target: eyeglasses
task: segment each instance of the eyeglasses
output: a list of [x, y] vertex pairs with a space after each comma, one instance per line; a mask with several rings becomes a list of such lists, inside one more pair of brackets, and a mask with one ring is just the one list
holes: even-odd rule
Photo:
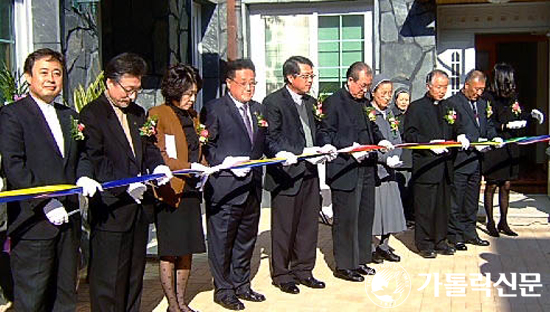
[[235, 80], [236, 79], [228, 78], [236, 84], [242, 87], [243, 88], [249, 87], [252, 88], [256, 87], [257, 83], [257, 81], [249, 82], [244, 82], [242, 83]]
[[115, 80], [115, 81], [121, 88], [124, 92], [125, 92], [126, 96], [130, 96], [134, 94], [137, 95], [141, 93], [143, 89], [142, 88], [136, 89], [129, 89], [123, 86], [119, 81]]
[[293, 76], [298, 77], [299, 77], [305, 80], [312, 79], [312, 80], [317, 76], [314, 74], [296, 74]]

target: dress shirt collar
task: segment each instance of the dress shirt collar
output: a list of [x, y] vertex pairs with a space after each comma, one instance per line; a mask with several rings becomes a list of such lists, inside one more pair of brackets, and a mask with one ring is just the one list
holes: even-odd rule
[[248, 103], [243, 103], [239, 101], [232, 96], [230, 92], [228, 92], [229, 97], [230, 97], [236, 106], [239, 111], [242, 107], [246, 107], [246, 104]]
[[285, 86], [287, 90], [291, 96], [293, 100], [296, 104], [301, 105], [303, 102], [303, 95], [298, 94], [293, 91], [287, 85]]
[[385, 110], [381, 110], [377, 105], [371, 104], [374, 109], [382, 115], [385, 120], [388, 111], [388, 107], [387, 106]]
[[37, 103], [42, 112], [46, 111], [51, 111], [52, 109], [56, 109], [54, 107], [53, 101], [52, 103], [47, 103], [38, 98], [34, 97], [30, 92], [29, 95], [29, 96]]

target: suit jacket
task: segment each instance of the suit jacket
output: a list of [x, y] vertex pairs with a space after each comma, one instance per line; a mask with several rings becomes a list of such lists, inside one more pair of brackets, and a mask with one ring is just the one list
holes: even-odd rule
[[[426, 143], [436, 139], [445, 140], [456, 140], [455, 124], [449, 124], [444, 118], [451, 108], [446, 101], [442, 101], [435, 106], [433, 99], [425, 95], [425, 96], [411, 103], [407, 111], [407, 116], [405, 120], [405, 124], [404, 141], [411, 143]], [[412, 179], [417, 182], [424, 183], [440, 183], [446, 179], [450, 184], [452, 176], [452, 163], [455, 149], [452, 148], [446, 153], [438, 155], [429, 150], [413, 150], [413, 172]]]
[[[358, 100], [353, 98], [345, 88], [342, 88], [327, 98], [323, 103], [323, 110], [326, 117], [322, 119], [320, 128], [318, 132], [318, 140], [320, 145], [327, 144], [331, 144], [338, 149], [351, 146], [355, 142], [363, 145], [368, 144], [376, 144], [384, 139], [375, 122], [370, 120], [364, 111], [365, 107], [369, 106], [369, 101], [365, 99]], [[370, 166], [374, 167], [376, 164], [376, 151], [370, 154], [369, 159], [365, 159], [359, 164], [350, 153], [340, 153], [336, 159], [326, 165], [327, 184], [334, 189], [348, 191], [353, 190], [357, 185], [357, 173], [359, 166]]]
[[[54, 105], [61, 128], [64, 141], [64, 158], [59, 150], [48, 124], [38, 105], [31, 96], [27, 97], [3, 108], [0, 114], [0, 150], [3, 157], [3, 168], [7, 178], [8, 189], [13, 190], [55, 184], [75, 184], [77, 177], [84, 176], [93, 177], [91, 171], [91, 165], [82, 149], [81, 142], [73, 140], [71, 133], [71, 117], [78, 119], [77, 113], [69, 107], [55, 103]], [[45, 216], [42, 209], [50, 199], [37, 199], [9, 203], [8, 208], [9, 227], [7, 233], [13, 237], [19, 237], [27, 239], [47, 239], [55, 237], [59, 231], [57, 226], [52, 225]], [[78, 209], [78, 196], [58, 197], [67, 211]], [[77, 214], [71, 217], [71, 221], [79, 224], [80, 216]]]
[[[146, 122], [145, 110], [133, 102], [125, 109], [134, 147], [135, 157], [132, 151], [123, 129], [111, 105], [104, 94], [103, 95], [85, 106], [80, 113], [82, 124], [84, 122], [85, 146], [88, 157], [92, 163], [95, 177], [100, 183], [151, 173], [155, 167], [164, 163], [160, 152], [154, 144], [152, 139], [140, 136], [139, 128]], [[92, 220], [91, 225], [98, 229], [117, 232], [122, 232], [130, 229], [141, 206], [133, 205], [134, 201], [126, 191], [127, 186], [107, 190], [98, 194], [91, 199], [90, 204]], [[143, 205], [147, 215], [152, 216], [152, 205]]]
[[[202, 147], [207, 162], [212, 166], [220, 165], [227, 156], [248, 156], [251, 160], [263, 158], [266, 128], [259, 127], [255, 116], [264, 116], [261, 104], [254, 101], [249, 102], [249, 110], [253, 120], [252, 124], [254, 135], [251, 143], [243, 120], [234, 102], [229, 95], [213, 100], [205, 104], [201, 112], [201, 121], [209, 132], [208, 142]], [[250, 191], [255, 191], [260, 197], [262, 168], [257, 167], [244, 177], [238, 178], [228, 170], [223, 170], [210, 176], [204, 190], [205, 199], [207, 204], [222, 205], [222, 204], [239, 205], [244, 203]]]
[[[478, 115], [479, 125], [476, 120], [476, 117], [469, 101], [466, 97], [463, 92], [459, 92], [448, 99], [449, 106], [454, 108], [457, 113], [457, 134], [465, 134], [468, 139], [472, 142], [476, 142], [481, 138], [491, 139], [497, 136], [492, 120], [487, 117], [487, 104], [485, 100], [480, 97], [476, 102], [476, 106]], [[479, 152], [473, 147], [471, 147], [465, 151], [459, 150], [454, 161], [454, 170], [461, 173], [470, 174], [480, 169], [480, 162], [483, 154]]]
[[[263, 102], [266, 112], [266, 118], [268, 122], [268, 134], [266, 138], [266, 156], [273, 157], [280, 151], [286, 151], [296, 154], [302, 154], [303, 150], [306, 145], [305, 135], [298, 111], [295, 102], [285, 86], [266, 97]], [[292, 196], [296, 195], [301, 186], [304, 175], [317, 175], [317, 167], [307, 162], [301, 161], [296, 164], [284, 167], [280, 164], [268, 166], [266, 170], [265, 188], [269, 191], [279, 194]], [[313, 108], [316, 103], [316, 99], [306, 94], [302, 105], [305, 105], [311, 131], [311, 135], [314, 145], [318, 145], [316, 141], [316, 136], [318, 124], [313, 115]]]
[[[190, 168], [191, 164], [188, 158], [188, 145], [186, 136], [181, 123], [178, 117], [172, 108], [169, 105], [163, 104], [149, 109], [149, 116], [157, 116], [158, 120], [155, 144], [159, 149], [166, 164], [172, 171]], [[178, 207], [182, 197], [186, 180], [185, 176], [174, 176], [170, 183], [154, 188], [155, 196], [162, 201], [176, 208]], [[168, 155], [166, 145], [166, 136], [174, 136], [177, 158], [173, 158]], [[197, 113], [193, 110], [189, 110], [194, 122], [195, 130], [199, 122]], [[199, 144], [199, 161], [201, 158], [201, 148]]]

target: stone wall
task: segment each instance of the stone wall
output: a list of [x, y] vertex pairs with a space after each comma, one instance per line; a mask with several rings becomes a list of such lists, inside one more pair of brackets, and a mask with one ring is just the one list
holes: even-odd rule
[[435, 29], [436, 9], [434, 1], [418, 0], [379, 0], [379, 16], [380, 62], [380, 71], [410, 86], [413, 100], [421, 97], [425, 92], [425, 78], [427, 73], [434, 68], [436, 53], [436, 33]]

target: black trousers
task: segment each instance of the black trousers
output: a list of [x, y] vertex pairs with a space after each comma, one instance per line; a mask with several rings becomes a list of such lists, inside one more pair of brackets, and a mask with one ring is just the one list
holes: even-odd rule
[[78, 250], [80, 234], [79, 224], [70, 223], [59, 226], [60, 231], [55, 238], [40, 240], [20, 239], [12, 240], [11, 261], [12, 272], [14, 283], [14, 311], [76, 311], [77, 296], [76, 292], [78, 265]]
[[272, 244], [271, 263], [271, 275], [274, 283], [281, 283], [292, 282], [294, 278], [303, 279], [311, 277], [315, 263], [318, 232], [318, 221], [321, 204], [319, 181], [318, 176], [313, 176], [304, 179], [298, 193], [293, 196], [288, 196], [272, 193], [271, 216], [271, 240]]
[[450, 208], [450, 186], [446, 180], [436, 184], [414, 182], [414, 196], [415, 218], [416, 222], [415, 229], [415, 241], [416, 245], [419, 250], [429, 250], [445, 248], [448, 225], [448, 219]]
[[146, 260], [146, 249], [149, 224], [140, 206], [135, 220], [127, 220], [134, 223], [128, 232], [112, 232], [92, 229], [91, 236], [90, 282], [91, 311], [139, 311], [141, 302], [142, 286]]
[[478, 208], [480, 185], [480, 170], [477, 170], [470, 174], [461, 173], [455, 171], [454, 176], [454, 182], [452, 187], [451, 206], [448, 229], [448, 238], [449, 242], [454, 243], [477, 238], [478, 236], [475, 228]]
[[372, 227], [374, 215], [374, 206], [375, 186], [374, 167], [370, 166], [366, 167], [358, 167], [358, 173], [357, 186], [351, 191], [346, 191], [331, 189], [333, 208], [333, 225], [332, 230], [334, 258], [338, 269], [355, 269], [361, 264], [365, 264], [371, 262], [371, 256]]
[[250, 268], [251, 260], [257, 237], [260, 212], [259, 194], [253, 190], [249, 194], [245, 202], [241, 205], [220, 204], [207, 207], [207, 236], [209, 264], [214, 281], [215, 290], [214, 297], [221, 299], [226, 296], [247, 292], [250, 288], [250, 279], [251, 275]]

